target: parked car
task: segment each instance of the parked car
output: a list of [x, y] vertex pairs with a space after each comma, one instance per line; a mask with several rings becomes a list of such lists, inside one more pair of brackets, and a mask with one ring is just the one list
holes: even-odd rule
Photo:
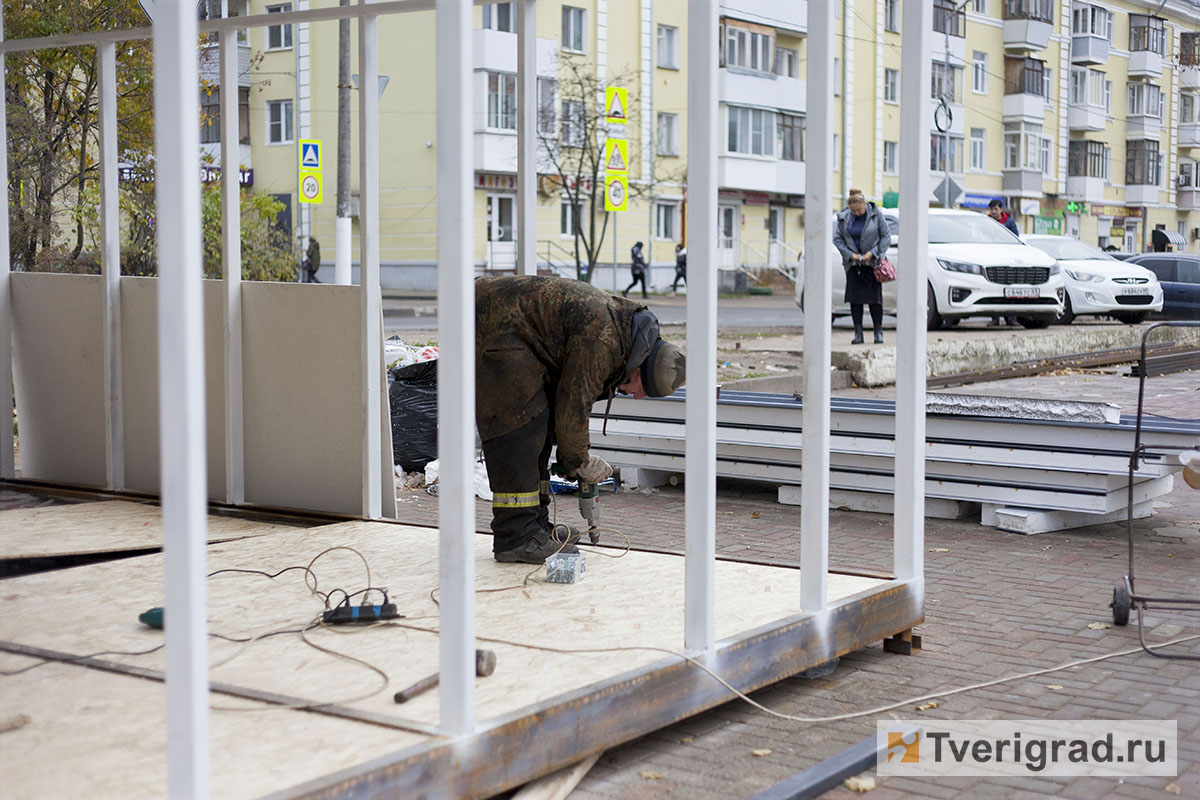
[[1167, 253], [1144, 253], [1131, 257], [1127, 263], [1137, 264], [1150, 270], [1156, 275], [1163, 291], [1163, 304], [1161, 312], [1166, 317], [1186, 319], [1200, 319], [1200, 256], [1184, 253]]
[[[1014, 316], [1026, 328], [1047, 328], [1062, 312], [1066, 294], [1061, 272], [1053, 257], [1023, 242], [994, 220], [981, 213], [946, 209], [930, 209], [928, 224], [929, 245], [926, 269], [928, 289], [927, 326], [931, 331], [951, 326], [968, 317], [998, 315]], [[833, 251], [833, 312], [835, 317], [849, 314], [849, 306], [844, 301], [845, 274], [838, 253]], [[900, 272], [906, 268], [897, 255], [899, 217], [894, 209], [883, 212], [893, 233], [893, 242], [888, 254]], [[896, 310], [895, 282], [883, 286], [884, 313], [894, 314]], [[796, 302], [803, 309], [803, 258], [797, 275]]]
[[1055, 258], [1062, 270], [1067, 293], [1059, 323], [1070, 324], [1077, 315], [1108, 315], [1128, 324], [1135, 324], [1144, 320], [1148, 312], [1161, 312], [1163, 305], [1163, 291], [1154, 273], [1136, 263], [1119, 261], [1103, 251], [1070, 237], [1053, 235], [1028, 235], [1023, 237], [1026, 242]]

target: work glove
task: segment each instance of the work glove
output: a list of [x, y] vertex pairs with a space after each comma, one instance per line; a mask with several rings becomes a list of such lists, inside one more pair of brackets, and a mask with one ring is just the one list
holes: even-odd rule
[[585, 463], [577, 469], [577, 476], [582, 480], [591, 483], [598, 483], [611, 477], [613, 473], [613, 468], [608, 463], [598, 456], [591, 455]]

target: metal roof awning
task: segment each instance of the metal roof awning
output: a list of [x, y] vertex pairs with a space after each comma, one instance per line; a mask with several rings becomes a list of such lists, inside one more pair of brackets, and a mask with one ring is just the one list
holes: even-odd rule
[[1185, 238], [1176, 231], [1164, 229], [1155, 229], [1152, 234], [1153, 238], [1153, 245], [1160, 246], [1170, 245], [1181, 248], [1185, 248], [1187, 243]]

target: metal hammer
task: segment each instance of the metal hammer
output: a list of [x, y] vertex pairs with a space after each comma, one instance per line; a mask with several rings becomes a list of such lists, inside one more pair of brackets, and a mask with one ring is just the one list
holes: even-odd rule
[[[440, 678], [440, 672], [436, 672], [394, 695], [394, 702], [399, 704], [407, 702], [437, 686]], [[494, 672], [496, 664], [496, 656], [493, 650], [475, 649], [475, 672], [478, 677], [488, 677]]]

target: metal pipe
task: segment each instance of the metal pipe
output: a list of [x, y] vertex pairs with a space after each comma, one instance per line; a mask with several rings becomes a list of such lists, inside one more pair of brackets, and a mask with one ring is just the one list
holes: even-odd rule
[[379, 466], [381, 458], [381, 402], [379, 380], [382, 358], [382, 315], [380, 287], [379, 240], [379, 171], [378, 19], [371, 14], [359, 17], [360, 211], [360, 279], [362, 318], [363, 459], [362, 464], [363, 518], [378, 519], [382, 512], [382, 484]]
[[897, 372], [895, 436], [896, 462], [893, 570], [898, 580], [923, 580], [925, 456], [925, 403], [927, 278], [925, 271], [928, 249], [928, 171], [922, 164], [928, 137], [925, 98], [930, 82], [931, 63], [928, 57], [932, 34], [932, 6], [924, 0], [904, 0], [901, 80], [900, 207], [912, 210], [901, 216], [897, 328], [898, 362], [908, 365]]
[[[334, 283], [341, 285], [350, 285], [352, 281], [352, 244], [351, 193], [351, 113], [350, 20], [343, 18], [338, 21], [338, 78], [337, 97], [338, 109], [335, 243]], [[339, 7], [348, 7], [351, 0], [339, 0]]]
[[715, 221], [717, 215], [718, 87], [718, 41], [719, 5], [717, 0], [695, 0], [688, 5], [688, 166], [687, 177], [692, 234], [687, 302], [687, 367], [686, 432], [688, 445], [685, 463], [687, 486], [685, 513], [685, 647], [692, 652], [712, 651], [714, 643], [715, 503], [716, 485], [716, 393], [717, 247]]
[[513, 6], [513, 13], [519, 13], [518, 31], [517, 102], [519, 113], [517, 147], [517, 274], [536, 275], [537, 199], [536, 191], [537, 165], [536, 155], [538, 114], [536, 40], [537, 8], [536, 0], [521, 0]]
[[225, 501], [236, 506], [245, 503], [244, 486], [243, 353], [242, 348], [240, 172], [238, 57], [237, 30], [223, 30], [220, 35], [220, 81], [222, 192], [222, 230], [223, 284], [225, 301], [224, 332], [225, 376], [225, 457]]
[[832, 277], [833, 246], [831, 225], [834, 208], [832, 171], [834, 106], [833, 97], [834, 8], [829, 3], [810, 3], [806, 98], [810, 168], [806, 172], [804, 308], [804, 400], [801, 418], [806, 441], [801, 457], [803, 473], [801, 523], [801, 606], [804, 612], [815, 613], [826, 609], [829, 523], [828, 514], [830, 432]]
[[124, 486], [124, 447], [120, 294], [120, 237], [117, 139], [118, 135], [115, 42], [103, 42], [96, 46], [99, 98], [99, 148], [101, 247], [101, 268], [104, 286], [105, 331], [104, 335], [106, 479], [107, 489], [118, 489]]
[[[13, 357], [11, 283], [11, 257], [9, 212], [0, 214], [0, 397], [13, 397]], [[0, 428], [0, 478], [11, 479], [15, 477], [15, 432], [6, 418]], [[7, 154], [7, 132], [6, 113], [7, 103], [0, 102], [0, 142]], [[0, 97], [7, 97], [5, 85], [4, 51], [0, 49]], [[8, 163], [6, 157], [0, 160], [0, 187], [8, 187]], [[0, 6], [0, 48], [5, 44], [3, 37], [3, 8]]]
[[209, 796], [208, 710], [205, 559], [207, 494], [206, 477], [205, 396], [199, 172], [199, 136], [197, 24], [195, 8], [183, 3], [160, 3], [154, 25], [156, 207], [157, 211], [160, 459], [164, 537], [165, 607], [171, 621], [166, 630], [167, 746], [167, 796], [173, 799]]
[[474, 556], [475, 502], [473, 488], [475, 377], [472, 180], [471, 6], [469, 0], [438, 0], [436, 18], [437, 141], [438, 233], [438, 326], [440, 351], [438, 393], [440, 475], [439, 514], [440, 719], [443, 730], [449, 735], [467, 735], [475, 729]]

